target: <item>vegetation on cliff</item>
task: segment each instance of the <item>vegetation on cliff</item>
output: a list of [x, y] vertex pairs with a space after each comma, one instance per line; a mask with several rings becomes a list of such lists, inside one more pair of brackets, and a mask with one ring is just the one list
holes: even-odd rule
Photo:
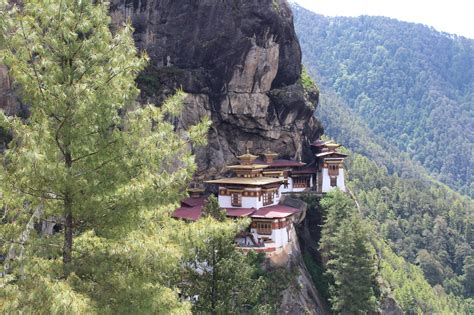
[[[245, 226], [245, 221], [216, 221], [216, 213], [194, 225], [171, 219], [168, 214], [176, 207], [196, 167], [188, 146], [203, 144], [208, 125], [207, 120], [179, 134], [170, 120], [181, 113], [183, 93], [179, 93], [160, 106], [136, 106], [134, 100], [139, 91], [135, 85], [136, 75], [144, 68], [146, 57], [137, 55], [132, 36], [132, 28], [127, 24], [112, 35], [109, 28], [108, 6], [102, 2], [65, 0], [60, 2], [23, 1], [23, 7], [9, 11], [1, 2], [2, 26], [1, 33], [6, 39], [0, 55], [22, 93], [23, 101], [30, 105], [30, 115], [27, 120], [0, 114], [0, 126], [10, 131], [13, 139], [1, 155], [0, 180], [1, 213], [0, 232], [0, 252], [3, 256], [0, 283], [0, 313], [94, 314], [127, 313], [189, 313], [193, 310], [209, 312], [239, 312], [258, 306], [257, 300], [264, 283], [258, 273], [257, 262], [237, 251], [233, 242], [235, 234]], [[39, 233], [41, 225], [55, 223], [59, 233], [47, 234]], [[190, 301], [197, 293], [200, 301], [192, 305]]]

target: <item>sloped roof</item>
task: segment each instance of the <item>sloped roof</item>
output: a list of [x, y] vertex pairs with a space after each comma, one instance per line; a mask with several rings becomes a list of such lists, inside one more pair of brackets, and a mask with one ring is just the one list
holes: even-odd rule
[[177, 209], [173, 212], [171, 216], [175, 218], [183, 219], [187, 220], [196, 221], [200, 218], [202, 211], [202, 204], [201, 206], [191, 207], [181, 207]]
[[269, 184], [284, 182], [283, 181], [282, 179], [267, 177], [254, 177], [250, 178], [240, 177], [233, 177], [231, 178], [224, 178], [213, 180], [205, 181], [205, 183], [216, 184], [229, 184], [244, 185], [261, 186]]
[[208, 197], [199, 197], [197, 198], [189, 197], [182, 200], [181, 203], [182, 206], [190, 207], [203, 206]]
[[328, 157], [332, 155], [334, 155], [340, 157], [347, 157], [347, 154], [345, 154], [333, 151], [326, 151], [328, 152], [324, 152], [316, 154], [317, 157]]
[[256, 209], [254, 208], [226, 208], [227, 216], [232, 217], [246, 217], [256, 211]]
[[255, 218], [284, 218], [296, 213], [300, 212], [300, 210], [298, 209], [283, 205], [273, 205], [275, 206], [270, 206], [261, 208], [255, 211], [250, 217]]

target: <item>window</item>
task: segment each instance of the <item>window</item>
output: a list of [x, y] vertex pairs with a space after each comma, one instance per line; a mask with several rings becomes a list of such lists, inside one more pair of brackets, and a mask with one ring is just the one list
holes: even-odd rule
[[306, 188], [310, 186], [310, 178], [308, 177], [297, 177], [295, 178], [294, 179], [294, 188]]
[[338, 176], [339, 173], [339, 169], [338, 165], [335, 164], [331, 164], [330, 163], [328, 172], [329, 176]]
[[273, 204], [274, 200], [273, 200], [274, 198], [273, 194], [275, 193], [272, 192], [264, 192], [263, 195], [263, 205], [266, 205]]
[[240, 207], [242, 204], [242, 198], [240, 193], [232, 193], [231, 196], [231, 202], [232, 206]]
[[331, 177], [330, 180], [330, 186], [332, 187], [336, 187], [337, 185], [337, 177]]
[[272, 233], [272, 223], [270, 222], [257, 222], [257, 233], [261, 235], [271, 235]]

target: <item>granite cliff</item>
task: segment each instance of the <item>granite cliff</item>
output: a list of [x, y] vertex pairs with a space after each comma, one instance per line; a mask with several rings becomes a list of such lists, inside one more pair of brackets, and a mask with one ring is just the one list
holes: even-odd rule
[[184, 128], [197, 122], [205, 115], [211, 117], [213, 124], [208, 137], [208, 147], [197, 150], [198, 175], [212, 175], [220, 173], [225, 165], [231, 162], [249, 146], [253, 152], [259, 153], [269, 148], [289, 158], [308, 155], [307, 143], [322, 134], [322, 127], [312, 116], [318, 101], [318, 91], [304, 89], [300, 81], [301, 71], [301, 51], [293, 26], [292, 12], [286, 0], [181, 0], [117, 1], [112, 1], [111, 9], [114, 23], [118, 24], [130, 18], [135, 28], [135, 39], [139, 48], [147, 51], [151, 61], [149, 67], [139, 78], [139, 84], [142, 90], [141, 101], [158, 104], [180, 86], [185, 92], [189, 93], [182, 116], [177, 125]]
[[[318, 102], [318, 90], [304, 89], [301, 83], [301, 50], [293, 26], [293, 15], [286, 0], [179, 0], [112, 0], [111, 13], [114, 25], [118, 25], [129, 18], [135, 28], [136, 45], [150, 55], [150, 65], [139, 77], [138, 83], [142, 91], [141, 102], [152, 102], [158, 105], [178, 88], [182, 88], [188, 95], [181, 119], [176, 122], [178, 128], [185, 128], [197, 122], [204, 116], [211, 117], [213, 124], [208, 136], [209, 142], [207, 148], [197, 149], [198, 175], [214, 175], [220, 173], [225, 165], [231, 162], [249, 146], [253, 152], [259, 153], [269, 148], [286, 157], [303, 158], [309, 154], [307, 143], [322, 134], [322, 126], [313, 117], [314, 108]], [[13, 93], [6, 69], [0, 66], [0, 106], [9, 114], [18, 114], [26, 111]]]

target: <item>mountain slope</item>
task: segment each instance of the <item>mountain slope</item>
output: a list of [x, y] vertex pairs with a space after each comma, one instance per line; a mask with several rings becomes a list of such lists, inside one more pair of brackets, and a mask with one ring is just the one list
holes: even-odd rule
[[474, 40], [443, 34], [421, 25], [401, 22], [383, 17], [328, 18], [294, 6], [295, 25], [303, 51], [303, 60], [309, 71], [319, 79], [324, 87], [332, 87], [351, 109], [360, 116], [374, 134], [384, 138], [386, 143], [408, 154], [423, 165], [438, 179], [461, 192], [473, 196], [474, 136], [474, 72], [472, 63]]

